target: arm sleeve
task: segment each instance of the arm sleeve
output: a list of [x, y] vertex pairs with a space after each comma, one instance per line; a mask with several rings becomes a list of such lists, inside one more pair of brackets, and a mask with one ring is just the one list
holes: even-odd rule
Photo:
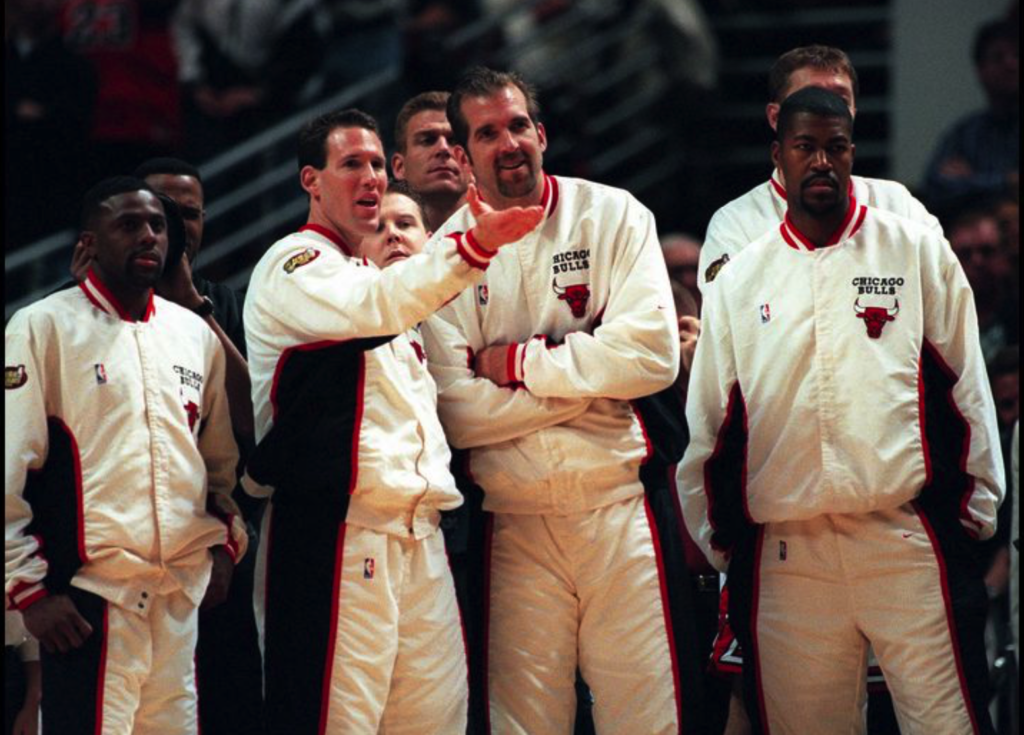
[[951, 177], [944, 174], [942, 168], [952, 159], [969, 159], [965, 152], [965, 136], [976, 135], [972, 130], [969, 120], [955, 127], [944, 136], [929, 163], [925, 182], [929, 201], [949, 202], [973, 194], [998, 195], [1007, 188], [1007, 180], [1005, 174], [996, 172], [984, 172], [974, 171], [971, 175]]
[[591, 401], [582, 399], [545, 399], [536, 397], [527, 391], [497, 386], [489, 380], [477, 378], [472, 368], [473, 348], [465, 334], [466, 328], [459, 321], [454, 304], [443, 309], [425, 323], [422, 330], [428, 354], [428, 366], [438, 386], [439, 394], [438, 411], [448, 439], [455, 448], [464, 449], [495, 444], [520, 438], [545, 428], [571, 421], [586, 412]]
[[291, 257], [302, 254], [307, 244], [303, 241], [291, 251], [284, 249], [258, 293], [250, 296], [260, 320], [302, 342], [337, 341], [396, 336], [417, 325], [478, 279], [494, 255], [479, 248], [471, 234], [458, 233], [433, 243], [424, 252], [381, 271], [371, 266], [361, 266], [349, 258], [319, 257], [289, 272], [284, 267]]
[[236, 483], [236, 471], [239, 455], [232, 431], [228, 398], [224, 384], [226, 367], [226, 360], [223, 348], [211, 331], [208, 337], [208, 349], [211, 356], [208, 378], [205, 384], [203, 403], [205, 413], [199, 438], [199, 450], [205, 464], [207, 476], [207, 510], [225, 523], [227, 531], [224, 546], [229, 555], [237, 562], [244, 556], [247, 546], [248, 538], [243, 518], [231, 495]]
[[46, 460], [48, 449], [47, 409], [43, 384], [45, 356], [38, 353], [29, 322], [22, 314], [17, 314], [5, 332], [5, 451], [5, 592], [14, 608], [23, 609], [47, 594], [43, 581], [48, 571], [47, 562], [40, 553], [40, 540], [26, 532], [33, 518], [32, 509], [24, 496], [28, 472], [42, 467]]
[[680, 355], [678, 328], [671, 289], [652, 214], [638, 203], [631, 201], [620, 229], [614, 237], [615, 255], [609, 301], [601, 323], [592, 334], [574, 332], [567, 335], [563, 344], [551, 348], [541, 340], [533, 340], [518, 347], [517, 375], [534, 396], [552, 398], [605, 398], [631, 400], [657, 393], [673, 383], [678, 374]]
[[706, 297], [709, 283], [707, 279], [710, 267], [725, 257], [732, 257], [748, 243], [742, 242], [744, 238], [743, 231], [734, 227], [728, 212], [724, 207], [715, 213], [708, 225], [704, 242], [701, 248], [698, 267], [698, 285], [702, 293]]
[[925, 339], [934, 351], [952, 382], [951, 401], [967, 426], [967, 437], [959, 469], [966, 474], [973, 486], [961, 509], [961, 522], [970, 534], [985, 540], [995, 534], [997, 513], [1005, 494], [1005, 474], [994, 402], [979, 339], [979, 330], [973, 295], [965, 274], [947, 242], [942, 239], [923, 245], [924, 256], [937, 261], [933, 282], [925, 285]]
[[178, 79], [184, 85], [200, 83], [204, 81], [204, 74], [201, 61], [203, 51], [201, 39], [196, 27], [195, 8], [196, 3], [192, 0], [186, 0], [178, 8], [174, 14], [171, 24], [171, 34], [178, 62]]
[[[687, 530], [706, 557], [719, 571], [725, 571], [728, 565], [729, 546], [718, 533], [713, 517], [715, 498], [727, 495], [730, 488], [714, 486], [716, 482], [727, 483], [730, 477], [718, 478], [714, 469], [715, 463], [730, 465], [733, 470], [743, 467], [745, 457], [730, 457], [726, 445], [730, 420], [735, 418], [736, 396], [739, 391], [730, 334], [718, 288], [705, 303], [705, 317], [691, 372], [687, 395], [686, 416], [690, 431], [690, 442], [677, 471], [677, 488]], [[739, 485], [744, 481], [740, 472], [733, 472], [733, 485]], [[735, 493], [744, 491], [741, 485], [730, 489]]]

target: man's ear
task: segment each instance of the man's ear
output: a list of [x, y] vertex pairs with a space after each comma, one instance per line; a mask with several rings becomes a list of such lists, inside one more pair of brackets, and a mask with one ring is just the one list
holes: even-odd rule
[[405, 180], [404, 156], [399, 153], [394, 153], [391, 160], [392, 173], [395, 180]]
[[467, 149], [461, 145], [457, 145], [452, 148], [454, 158], [455, 158], [459, 166], [471, 170], [472, 164], [471, 158]]
[[766, 114], [769, 125], [773, 131], [777, 131], [779, 113], [781, 105], [775, 102], [771, 102], [766, 107]]
[[300, 183], [302, 187], [309, 195], [312, 199], [317, 200], [320, 196], [320, 184], [319, 177], [320, 171], [311, 165], [307, 165], [302, 168], [300, 172]]
[[542, 123], [538, 123], [537, 126], [538, 136], [540, 143], [540, 148], [541, 152], [546, 152], [548, 145], [547, 136], [545, 127]]

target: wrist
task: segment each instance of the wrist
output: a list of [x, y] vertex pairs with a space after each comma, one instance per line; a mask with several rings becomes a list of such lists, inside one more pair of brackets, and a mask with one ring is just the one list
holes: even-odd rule
[[189, 307], [193, 312], [204, 319], [212, 315], [214, 311], [214, 306], [212, 300], [207, 296], [200, 296], [196, 294], [198, 301], [192, 303]]
[[476, 235], [476, 227], [463, 234], [453, 235], [459, 253], [471, 266], [481, 270], [486, 270], [490, 262], [497, 255], [497, 250], [487, 248], [478, 241]]
[[508, 346], [506, 356], [506, 371], [508, 384], [516, 385], [520, 385], [524, 383], [524, 367], [526, 344], [516, 343]]

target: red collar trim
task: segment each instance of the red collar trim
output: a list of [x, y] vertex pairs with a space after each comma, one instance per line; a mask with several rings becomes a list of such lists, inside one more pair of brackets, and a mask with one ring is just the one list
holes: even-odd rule
[[347, 257], [355, 257], [352, 250], [344, 240], [335, 232], [327, 228], [317, 224], [307, 224], [299, 229], [299, 233], [309, 231], [320, 235], [328, 240], [342, 251]]
[[[128, 312], [103, 282], [99, 278], [94, 270], [90, 267], [86, 280], [78, 284], [89, 300], [97, 308], [109, 314], [117, 316], [124, 321], [133, 323], [137, 321]], [[154, 296], [152, 288], [149, 292], [147, 305], [141, 322], [148, 322], [156, 313]]]
[[[855, 197], [850, 196], [849, 207], [842, 223], [828, 240], [826, 247], [834, 246], [854, 236], [864, 223], [867, 213], [867, 207], [859, 204]], [[797, 250], [812, 252], [818, 249], [811, 241], [798, 230], [787, 211], [785, 218], [781, 226], [781, 234], [789, 246]]]
[[551, 217], [556, 210], [559, 200], [559, 185], [555, 177], [544, 174], [545, 180], [544, 190], [541, 202], [541, 206], [545, 211], [545, 217]]

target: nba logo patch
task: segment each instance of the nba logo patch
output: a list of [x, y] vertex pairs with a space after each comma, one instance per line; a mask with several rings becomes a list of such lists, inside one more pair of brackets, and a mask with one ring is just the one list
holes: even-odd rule
[[489, 302], [489, 289], [486, 284], [482, 284], [477, 286], [478, 302], [480, 306], [487, 306]]
[[375, 573], [375, 560], [372, 558], [366, 558], [364, 561], [364, 579], [369, 580], [374, 579]]
[[762, 324], [766, 324], [770, 322], [772, 317], [771, 312], [770, 304], [765, 303], [759, 307], [760, 318]]
[[780, 561], [786, 561], [788, 558], [788, 547], [786, 541], [780, 541], [779, 548], [779, 557]]
[[104, 385], [108, 383], [108, 377], [106, 372], [105, 367], [102, 363], [99, 363], [94, 366], [96, 381], [98, 385]]

